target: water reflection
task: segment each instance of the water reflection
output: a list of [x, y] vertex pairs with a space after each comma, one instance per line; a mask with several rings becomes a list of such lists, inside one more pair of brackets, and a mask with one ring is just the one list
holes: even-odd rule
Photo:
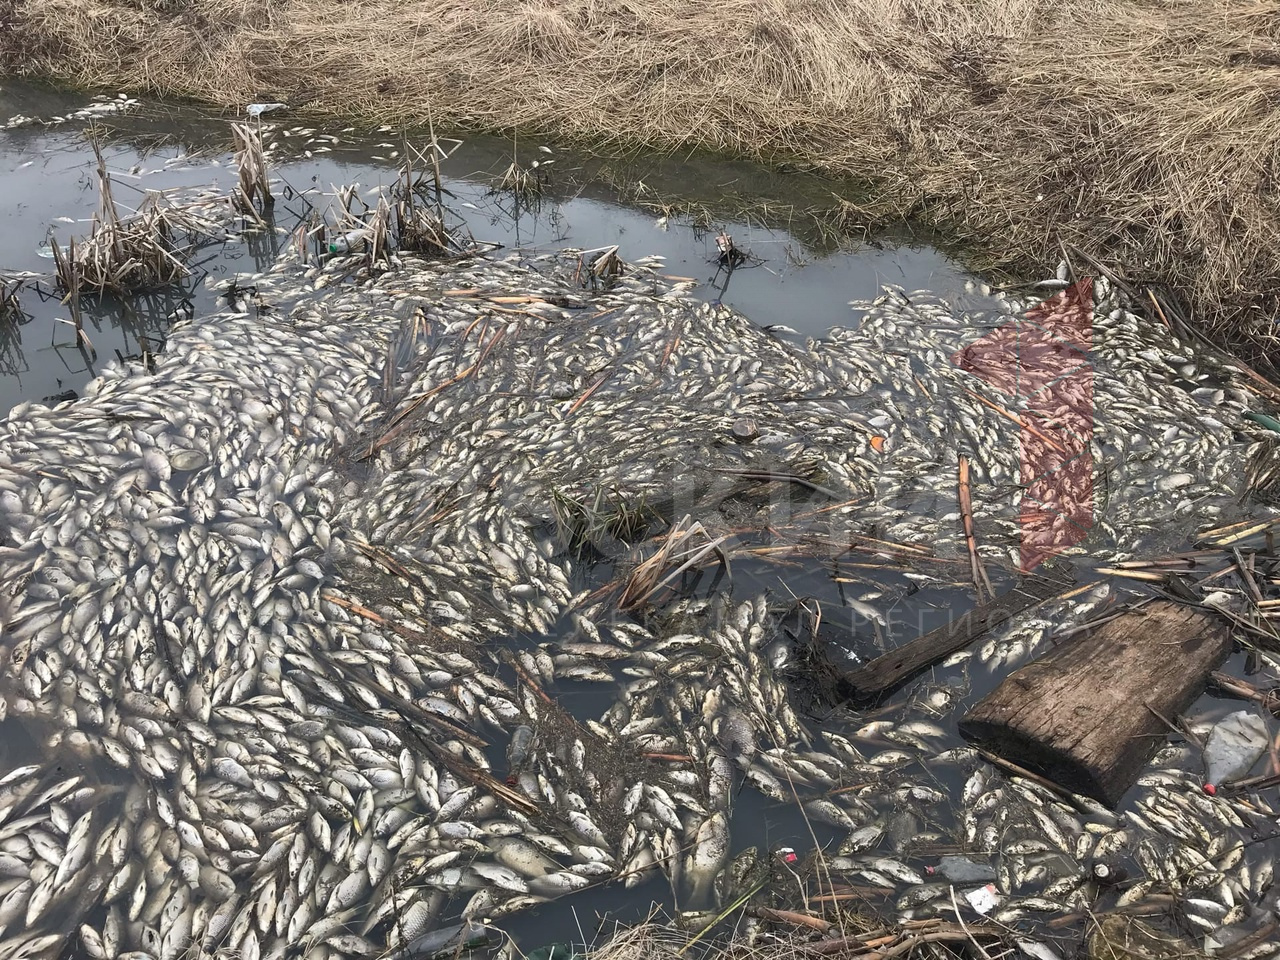
[[[536, 196], [493, 191], [514, 156], [510, 142], [475, 136], [451, 143], [443, 169], [442, 199], [479, 241], [523, 251], [568, 246], [588, 249], [619, 245], [623, 260], [654, 254], [665, 258], [669, 274], [698, 280], [696, 295], [736, 307], [764, 325], [780, 324], [814, 336], [852, 321], [848, 300], [874, 296], [885, 282], [960, 294], [966, 277], [960, 269], [937, 250], [923, 246], [867, 246], [850, 253], [836, 253], [813, 219], [800, 213], [830, 199], [833, 185], [812, 176], [784, 176], [753, 165], [696, 158], [595, 158], [521, 144], [522, 162], [541, 157], [542, 184]], [[138, 354], [142, 337], [155, 348], [179, 312], [216, 310], [218, 293], [232, 278], [267, 271], [299, 224], [328, 210], [337, 187], [354, 182], [364, 200], [394, 182], [404, 146], [392, 132], [319, 131], [280, 111], [264, 128], [272, 145], [278, 198], [268, 230], [245, 231], [222, 245], [202, 250], [183, 289], [153, 291], [128, 304], [109, 298], [84, 303], [85, 325], [99, 360]], [[41, 240], [51, 233], [60, 242], [84, 234], [97, 202], [93, 162], [79, 119], [53, 125], [31, 124], [0, 132], [0, 181], [6, 196], [20, 198], [0, 212], [0, 269], [48, 274], [52, 265]], [[146, 104], [99, 118], [109, 138], [105, 156], [122, 206], [138, 205], [148, 190], [230, 192], [235, 182], [226, 115], [186, 105]], [[20, 293], [21, 314], [0, 325], [0, 411], [20, 401], [82, 388], [97, 366], [66, 337], [69, 309], [46, 291], [43, 295], [26, 286]], [[23, 86], [0, 89], [0, 116], [60, 117], [85, 106], [86, 99]], [[716, 238], [723, 230], [751, 259], [727, 272], [719, 262]], [[770, 219], [746, 207], [751, 197], [769, 198]], [[40, 330], [56, 331], [49, 348]]]

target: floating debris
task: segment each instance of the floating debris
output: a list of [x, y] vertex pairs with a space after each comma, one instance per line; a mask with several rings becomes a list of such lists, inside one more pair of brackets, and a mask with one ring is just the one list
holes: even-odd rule
[[141, 291], [180, 282], [190, 274], [186, 260], [188, 253], [200, 240], [216, 232], [216, 224], [194, 207], [169, 205], [163, 193], [148, 191], [136, 214], [122, 217], [112, 193], [112, 182], [102, 155], [99, 136], [92, 133], [89, 138], [97, 163], [99, 206], [90, 224], [89, 236], [77, 242], [73, 237], [65, 250], [50, 237], [58, 284], [71, 301], [73, 311], [77, 310], [80, 291], [88, 290], [127, 293]]
[[245, 108], [246, 115], [252, 118], [257, 118], [266, 113], [288, 108], [288, 104], [277, 102], [271, 102], [267, 103], [250, 103]]
[[19, 294], [24, 284], [24, 278], [18, 277], [11, 277], [0, 275], [0, 323], [20, 323], [25, 317], [19, 299]]
[[1217, 785], [1244, 777], [1272, 743], [1267, 723], [1255, 713], [1245, 710], [1232, 712], [1214, 725], [1207, 738], [1204, 751], [1206, 782]]
[[238, 183], [232, 195], [233, 208], [259, 225], [265, 224], [265, 219], [274, 204], [262, 139], [261, 129], [240, 123], [231, 123], [234, 142], [234, 161], [238, 174]]
[[[729, 561], [837, 566], [861, 604], [890, 609], [875, 580], [960, 582], [971, 568], [956, 487], [957, 450], [968, 459], [968, 482], [1007, 493], [972, 497], [973, 549], [990, 573], [1018, 563], [1018, 451], [1004, 417], [966, 392], [986, 389], [949, 359], [985, 326], [924, 292], [887, 293], [857, 328], [805, 343], [776, 337], [725, 307], [693, 302], [643, 264], [629, 264], [603, 289], [582, 293], [580, 255], [430, 258], [393, 248], [390, 202], [371, 210], [348, 191], [334, 232], [379, 227], [364, 250], [305, 265], [289, 251], [260, 279], [289, 310], [261, 317], [226, 310], [177, 322], [153, 366], [114, 362], [69, 405], [20, 404], [0, 426], [0, 705], [36, 748], [0, 777], [5, 916], [0, 955], [73, 930], [86, 955], [215, 953], [278, 957], [301, 943], [327, 957], [416, 956], [490, 941], [488, 921], [607, 882], [665, 881], [693, 927], [750, 905], [752, 923], [832, 922], [786, 905], [757, 903], [759, 871], [842, 898], [868, 898], [902, 925], [845, 947], [867, 958], [931, 943], [995, 943], [1054, 914], [1070, 916], [1166, 895], [1187, 923], [1256, 924], [1265, 915], [1275, 844], [1244, 844], [1254, 817], [1278, 815], [1264, 797], [1205, 796], [1182, 744], [1169, 744], [1141, 780], [1135, 808], [1119, 813], [989, 766], [938, 723], [965, 698], [970, 672], [1004, 670], [1099, 609], [1105, 590], [1015, 615], [933, 680], [873, 718], [842, 708], [811, 719], [798, 699], [793, 644], [782, 626], [796, 602], [728, 572]], [[1177, 347], [1117, 305], [1096, 316], [1097, 458], [1132, 475], [1114, 487], [1087, 550], [1117, 568], [1154, 535], [1186, 537], [1212, 508], [1234, 521], [1244, 454], [1227, 405], [1212, 418], [1150, 342]], [[734, 808], [744, 788], [797, 808], [816, 828], [812, 854], [734, 856]], [[602, 695], [594, 715], [572, 716], [559, 696], [584, 687]], [[1090, 872], [1114, 858], [1140, 882], [1108, 887]], [[763, 490], [788, 491], [730, 519], [721, 507]], [[725, 574], [711, 590], [666, 590], [703, 570]], [[620, 563], [592, 577], [604, 529]], [[749, 415], [759, 432], [749, 445], [729, 440], [733, 423]], [[1191, 483], [1160, 491], [1154, 477], [1187, 471]], [[926, 864], [973, 879], [938, 881]]]
[[12, 116], [6, 121], [0, 124], [0, 131], [41, 124], [51, 126], [73, 121], [91, 120], [108, 115], [125, 112], [139, 105], [139, 101], [122, 93], [115, 96], [103, 95], [95, 96], [89, 104], [66, 115], [56, 115], [45, 118], [31, 117], [19, 114]]

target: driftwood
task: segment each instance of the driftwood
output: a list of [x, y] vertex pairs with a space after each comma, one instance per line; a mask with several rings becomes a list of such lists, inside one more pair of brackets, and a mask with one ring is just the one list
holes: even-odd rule
[[1219, 671], [1214, 671], [1210, 678], [1214, 685], [1224, 692], [1256, 702], [1273, 715], [1280, 718], [1280, 689], [1275, 688], [1264, 690], [1241, 678], [1233, 677]]
[[1182, 604], [1159, 600], [1113, 619], [1010, 675], [994, 692], [976, 705], [960, 723], [961, 733], [989, 751], [1044, 775], [1066, 788], [1115, 806], [1167, 736], [1169, 719], [1185, 711], [1202, 692], [1210, 674], [1231, 650], [1230, 629], [1221, 621]]
[[873, 700], [898, 686], [920, 671], [967, 646], [980, 636], [1025, 610], [1063, 591], [1070, 584], [1070, 574], [1063, 568], [1045, 564], [1042, 574], [1024, 577], [1009, 591], [976, 607], [955, 620], [870, 661], [858, 669], [844, 673], [841, 683], [855, 700]]

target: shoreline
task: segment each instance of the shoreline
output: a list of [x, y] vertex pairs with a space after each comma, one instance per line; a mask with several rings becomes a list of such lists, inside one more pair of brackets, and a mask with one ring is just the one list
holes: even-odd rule
[[115, 88], [230, 107], [274, 99], [337, 119], [532, 133], [630, 151], [695, 149], [772, 164], [799, 164], [873, 191], [869, 201], [841, 205], [850, 232], [910, 222], [941, 231], [998, 273], [1037, 275], [1059, 260], [1067, 243], [1138, 281], [1167, 285], [1203, 332], [1259, 364], [1280, 341], [1280, 108], [1280, 54], [1265, 8], [1244, 0], [1134, 3], [1100, 0], [1066, 12], [1042, 0], [1022, 4], [907, 1], [887, 13], [867, 0], [845, 5], [798, 0], [706, 6], [675, 0], [603, 5], [592, 0], [500, 0], [482, 14], [455, 0], [382, 5], [363, 0], [256, 0], [233, 7], [210, 0], [33, 0], [0, 5], [0, 74], [93, 88]]

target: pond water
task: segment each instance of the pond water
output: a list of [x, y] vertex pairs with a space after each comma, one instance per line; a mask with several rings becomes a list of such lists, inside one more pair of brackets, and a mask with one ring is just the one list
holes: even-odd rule
[[[693, 296], [730, 305], [762, 326], [781, 325], [804, 339], [858, 323], [849, 301], [873, 300], [885, 285], [927, 290], [961, 310], [994, 308], [959, 264], [927, 243], [913, 243], [905, 233], [838, 249], [824, 242], [819, 222], [804, 212], [827, 204], [834, 185], [813, 177], [697, 158], [655, 161], [578, 156], [550, 143], [468, 137], [452, 151], [443, 168], [449, 205], [477, 239], [530, 254], [569, 246], [589, 249], [617, 243], [624, 260], [660, 254], [666, 275], [694, 279]], [[327, 208], [337, 187], [355, 183], [364, 197], [396, 180], [401, 144], [391, 131], [335, 129], [280, 111], [265, 116], [273, 176], [280, 183], [274, 230], [205, 246], [195, 255], [196, 272], [186, 284], [127, 299], [107, 298], [83, 306], [93, 350], [79, 349], [49, 280], [30, 277], [20, 294], [24, 317], [0, 325], [0, 412], [22, 402], [79, 393], [109, 359], [159, 351], [175, 318], [218, 310], [226, 282], [266, 271], [287, 244], [289, 234], [314, 209]], [[46, 274], [52, 268], [45, 239], [83, 235], [98, 203], [94, 159], [83, 130], [92, 120], [105, 130], [103, 151], [122, 207], [141, 201], [146, 190], [229, 192], [237, 176], [230, 160], [228, 118], [201, 109], [70, 95], [11, 85], [0, 89], [0, 118], [30, 117], [0, 133], [0, 274]], [[876, 813], [902, 859], [921, 867], [956, 849], [964, 824], [957, 802], [922, 815], [919, 796], [959, 797], [973, 773], [968, 762], [928, 763], [926, 755], [951, 753], [964, 746], [952, 721], [1039, 649], [1014, 626], [995, 648], [930, 669], [874, 710], [852, 711], [832, 723], [885, 763], [889, 793], [875, 799]], [[817, 598], [830, 613], [829, 632], [849, 660], [862, 661], [953, 619], [974, 605], [965, 559], [947, 558], [955, 570], [921, 588], [909, 564], [872, 552], [791, 564], [737, 559], [730, 586], [709, 575], [687, 575], [676, 586], [685, 598], [729, 593], [740, 603], [768, 590], [780, 609], [786, 596]], [[673, 905], [672, 888], [660, 877], [629, 891], [616, 883], [504, 917], [501, 924], [525, 952], [552, 941], [592, 941], [608, 921], [632, 922]], [[840, 847], [850, 832], [806, 815], [796, 802], [772, 799], [740, 782], [732, 804], [731, 854], [755, 847], [764, 852]], [[493, 189], [514, 151], [550, 172], [538, 202], [520, 204]], [[613, 688], [563, 678], [553, 688], [558, 701], [578, 720], [598, 719], [611, 708]], [[1142, 587], [1117, 581], [1044, 615], [1076, 622], [1143, 591]], [[40, 756], [37, 740], [12, 716], [0, 726], [0, 777]], [[751, 257], [728, 278], [715, 264], [717, 234], [723, 230]], [[545, 633], [498, 638], [497, 646], [518, 650], [560, 642], [569, 631], [563, 622]], [[598, 588], [618, 572], [611, 561], [576, 568], [574, 588]], [[1179, 738], [1165, 765], [1182, 773], [1196, 772], [1200, 758]], [[1268, 831], [1255, 832], [1250, 858], [1272, 857], [1279, 846]], [[1223, 702], [1205, 695], [1191, 711], [1204, 721], [1228, 712]], [[890, 722], [938, 719], [907, 731], [902, 741], [885, 738]], [[1149, 549], [1185, 547], [1180, 537], [1150, 530]], [[1088, 556], [1077, 559], [1078, 582], [1087, 587], [1096, 579]], [[489, 745], [494, 773], [505, 770], [502, 738]], [[1227, 667], [1237, 676], [1261, 664], [1237, 655]], [[1210, 499], [1223, 522], [1235, 517], [1223, 496]], [[992, 568], [995, 592], [1006, 590], [1013, 578]], [[1148, 794], [1138, 787], [1120, 806], [1131, 811]], [[1185, 388], [1213, 393], [1218, 384], [1200, 377]], [[826, 499], [796, 502], [795, 511], [826, 509]], [[1053, 623], [1026, 625], [1038, 638]]]
[[[830, 200], [833, 185], [808, 176], [775, 174], [747, 164], [671, 159], [650, 161], [577, 156], [545, 143], [517, 144], [520, 157], [541, 159], [547, 179], [544, 195], [533, 208], [492, 191], [512, 157], [512, 142], [471, 135], [453, 148], [442, 170], [451, 208], [479, 239], [523, 250], [619, 245], [621, 257], [666, 256], [670, 273], [700, 280], [695, 295], [737, 307], [761, 324], [783, 324], [810, 336], [853, 321], [848, 301], [875, 297], [884, 283], [959, 295], [969, 277], [958, 264], [931, 246], [888, 236], [846, 251], [818, 247], [817, 225], [803, 210]], [[145, 190], [213, 189], [226, 194], [236, 182], [228, 118], [193, 107], [130, 103], [115, 97], [89, 98], [10, 84], [0, 86], [0, 126], [13, 117], [31, 118], [0, 133], [0, 273], [51, 273], [46, 237], [84, 236], [98, 203], [94, 158], [85, 139], [88, 127], [97, 123], [108, 135], [104, 151], [119, 204], [127, 208], [143, 201]], [[278, 240], [313, 206], [326, 209], [336, 186], [359, 184], [363, 192], [395, 182], [402, 147], [392, 131], [322, 130], [309, 121], [280, 112], [266, 114], [274, 158], [270, 174], [290, 187], [275, 209]], [[260, 238], [204, 249], [186, 291], [160, 290], [138, 301], [85, 303], [86, 328], [100, 360], [140, 353], [139, 336], [158, 341], [185, 298], [201, 311], [215, 303], [217, 283], [266, 269], [280, 245]], [[70, 315], [55, 297], [28, 293], [21, 302], [30, 319], [0, 338], [0, 412], [23, 399], [37, 399], [78, 389], [93, 376], [97, 361], [75, 348], [73, 329], [55, 320]], [[715, 267], [715, 236], [723, 229], [752, 257], [752, 264], [735, 271], [730, 282]], [[762, 222], [767, 197], [785, 198], [773, 208], [795, 222], [796, 234], [783, 222]], [[645, 204], [672, 207], [670, 215], [623, 201], [640, 193]], [[751, 221], [733, 219], [732, 209], [749, 207], [756, 200]]]
[[[80, 391], [108, 359], [159, 349], [171, 322], [189, 308], [198, 313], [219, 307], [218, 285], [268, 268], [288, 234], [313, 207], [326, 208], [337, 186], [359, 184], [362, 193], [395, 182], [401, 149], [391, 131], [328, 130], [282, 112], [268, 115], [272, 173], [284, 186], [275, 209], [277, 234], [202, 248], [194, 276], [179, 288], [159, 289], [134, 298], [84, 298], [83, 313], [93, 352], [76, 347], [67, 309], [53, 292], [49, 241], [84, 236], [98, 205], [96, 165], [86, 137], [91, 124], [105, 134], [103, 151], [121, 209], [134, 209], [148, 191], [229, 191], [236, 181], [228, 118], [202, 109], [64, 93], [8, 83], [0, 89], [0, 124], [13, 117], [0, 140], [0, 275], [34, 274], [20, 296], [25, 318], [0, 332], [0, 412], [23, 400], [63, 398]], [[804, 209], [828, 201], [832, 185], [811, 176], [772, 174], [753, 165], [700, 160], [579, 157], [551, 143], [520, 143], [520, 154], [541, 159], [548, 182], [535, 204], [521, 204], [492, 189], [512, 157], [512, 142], [472, 135], [448, 144], [452, 151], [442, 170], [449, 206], [477, 239], [524, 251], [619, 244], [622, 256], [665, 256], [668, 273], [699, 280], [694, 296], [732, 305], [762, 324], [780, 324], [808, 336], [854, 321], [848, 301], [874, 298], [885, 283], [961, 297], [971, 277], [938, 249], [900, 235], [844, 248], [833, 247]], [[506, 925], [530, 949], [545, 941], [593, 938], [608, 917], [632, 923], [671, 895], [656, 881], [635, 890], [605, 888], [579, 917], [576, 905], [549, 906]], [[811, 848], [814, 828], [824, 841], [833, 835], [829, 827], [808, 824], [796, 808], [746, 793], [735, 809], [734, 854], [747, 846]], [[717, 269], [715, 235], [727, 231], [752, 260], [729, 278]], [[7, 771], [34, 756], [22, 730], [10, 721], [2, 767]], [[733, 216], [760, 197], [781, 197], [789, 208], [770, 221]], [[578, 715], [599, 714], [598, 696], [567, 683], [561, 698]], [[566, 921], [578, 935], [565, 937]]]

